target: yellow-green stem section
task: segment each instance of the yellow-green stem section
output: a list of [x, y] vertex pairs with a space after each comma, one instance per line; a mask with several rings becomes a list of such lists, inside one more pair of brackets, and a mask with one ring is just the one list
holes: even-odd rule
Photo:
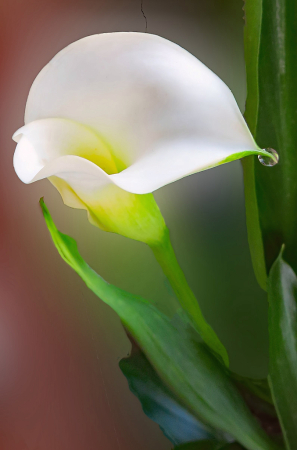
[[162, 241], [155, 245], [150, 246], [154, 254], [164, 273], [168, 279], [183, 309], [187, 312], [192, 323], [204, 341], [215, 353], [219, 355], [228, 367], [229, 361], [227, 351], [212, 328], [205, 319], [195, 296], [189, 285], [181, 268], [176, 258], [175, 253], [170, 240], [169, 231], [167, 227]]

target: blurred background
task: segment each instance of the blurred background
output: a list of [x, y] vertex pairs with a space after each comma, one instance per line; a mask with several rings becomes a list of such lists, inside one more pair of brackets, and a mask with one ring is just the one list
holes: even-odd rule
[[[60, 258], [52, 243], [39, 209], [38, 200], [43, 196], [60, 230], [76, 238], [83, 258], [109, 282], [153, 301], [165, 311], [172, 294], [161, 271], [149, 250], [143, 244], [101, 231], [89, 224], [84, 212], [65, 207], [55, 189], [46, 181], [24, 186], [15, 174], [11, 163], [15, 146], [11, 138], [14, 131], [22, 125], [26, 99], [33, 80], [45, 64], [60, 50], [71, 42], [91, 34], [115, 31], [146, 31], [140, 0], [0, 0], [1, 20], [0, 35], [1, 145], [0, 182], [1, 186], [0, 309], [0, 450], [153, 450], [169, 450], [171, 446], [157, 426], [145, 416], [136, 398], [131, 394], [118, 366], [118, 360], [129, 353], [130, 345], [116, 315], [87, 289], [78, 277]], [[243, 182], [240, 161], [188, 177], [156, 192], [155, 196], [168, 225], [178, 258], [206, 316], [229, 351], [232, 369], [240, 374], [257, 377], [265, 376], [267, 371], [267, 304], [265, 296], [256, 283], [250, 260], [245, 221]], [[143, 9], [147, 18], [148, 32], [158, 34], [179, 44], [195, 55], [226, 82], [234, 94], [243, 112], [245, 99], [245, 76], [243, 50], [243, 1], [237, 0], [143, 0]]]

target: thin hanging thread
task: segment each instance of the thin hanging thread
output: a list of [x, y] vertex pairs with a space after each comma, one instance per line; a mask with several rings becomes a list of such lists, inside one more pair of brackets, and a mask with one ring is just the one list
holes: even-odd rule
[[147, 32], [147, 18], [144, 12], [143, 7], [143, 0], [141, 0], [141, 11], [143, 16], [145, 20], [145, 32]]

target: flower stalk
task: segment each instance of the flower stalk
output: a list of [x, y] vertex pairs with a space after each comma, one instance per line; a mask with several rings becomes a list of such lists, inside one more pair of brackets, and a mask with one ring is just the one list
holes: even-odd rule
[[192, 290], [189, 285], [183, 272], [178, 262], [173, 248], [171, 242], [168, 228], [166, 228], [162, 239], [159, 243], [150, 246], [154, 254], [164, 273], [168, 279], [179, 302], [188, 315], [191, 322], [207, 345], [217, 354], [221, 357], [225, 364], [228, 366], [228, 355], [226, 350], [210, 325], [209, 325], [204, 317], [198, 302]]

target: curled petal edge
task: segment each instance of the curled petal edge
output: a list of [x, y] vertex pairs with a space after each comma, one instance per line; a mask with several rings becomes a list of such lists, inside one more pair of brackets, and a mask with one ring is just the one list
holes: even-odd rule
[[[27, 136], [20, 130], [14, 134], [13, 139], [18, 143], [14, 157], [14, 166], [17, 174], [22, 181], [27, 184], [53, 176], [59, 177], [72, 184], [83, 186], [91, 191], [97, 190], [111, 183], [128, 192], [135, 194], [145, 194], [150, 193], [170, 183], [197, 172], [204, 170], [251, 155], [260, 155], [270, 158], [274, 158], [270, 153], [262, 149], [244, 150], [240, 151], [236, 149], [232, 150], [218, 151], [209, 143], [205, 154], [212, 152], [211, 164], [208, 157], [201, 161], [195, 163], [196, 158], [195, 151], [195, 142], [188, 141], [172, 142], [172, 147], [179, 148], [183, 158], [188, 157], [189, 163], [181, 174], [179, 159], [170, 158], [170, 142], [166, 144], [168, 151], [158, 151], [145, 155], [126, 169], [118, 173], [108, 174], [96, 164], [89, 160], [77, 155], [67, 155], [56, 157], [51, 161], [42, 163], [38, 155], [38, 149], [34, 148]], [[193, 161], [189, 160], [193, 155]], [[23, 173], [24, 167], [27, 172]]]

